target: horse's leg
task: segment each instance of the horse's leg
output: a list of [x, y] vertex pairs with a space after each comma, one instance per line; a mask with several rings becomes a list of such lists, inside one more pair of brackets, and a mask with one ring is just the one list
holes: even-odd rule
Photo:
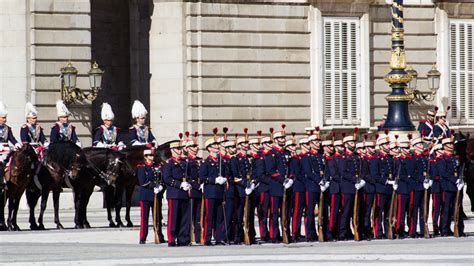
[[45, 210], [46, 210], [48, 197], [49, 195], [49, 190], [43, 189], [41, 192], [41, 199], [40, 212], [38, 220], [38, 229], [41, 230], [45, 230], [45, 228], [43, 222], [43, 218]]
[[110, 186], [105, 186], [104, 189], [104, 199], [106, 203], [107, 209], [107, 218], [109, 222], [109, 227], [116, 227], [116, 225], [113, 220], [112, 218], [111, 211], [113, 204], [113, 190], [111, 194], [111, 190], [114, 188]]
[[54, 221], [57, 227], [57, 229], [64, 229], [64, 228], [60, 222], [59, 215], [59, 200], [60, 196], [61, 188], [57, 188], [59, 189], [53, 190], [53, 196], [54, 214]]
[[81, 215], [81, 198], [82, 190], [78, 188], [74, 188], [73, 192], [74, 194], [74, 201], [75, 215], [74, 219], [75, 225], [75, 229], [82, 229], [83, 227], [83, 223]]
[[19, 208], [19, 204], [21, 199], [21, 197], [23, 193], [21, 191], [21, 194], [18, 190], [14, 198], [14, 207], [12, 217], [12, 224], [15, 232], [16, 231], [21, 231], [21, 230], [17, 224], [17, 216]]
[[30, 190], [31, 189], [27, 188], [26, 193], [27, 202], [29, 207], [29, 217], [30, 229], [33, 230], [38, 230], [38, 226], [35, 219], [34, 210], [37, 204], [39, 197], [40, 196], [38, 192]]
[[127, 227], [133, 227], [133, 224], [130, 218], [130, 212], [132, 200], [132, 196], [134, 191], [135, 185], [133, 185], [126, 188], [126, 213], [125, 218], [127, 222]]
[[123, 189], [123, 185], [117, 185], [115, 189], [115, 196], [114, 194], [115, 206], [116, 218], [115, 220], [117, 224], [118, 227], [125, 227], [125, 226], [121, 220], [121, 216], [120, 212], [122, 207]]
[[14, 196], [15, 190], [12, 184], [9, 185], [9, 190], [7, 194], [8, 198], [8, 211], [7, 226], [9, 231], [14, 231], [14, 226], [13, 228], [12, 220], [14, 205]]
[[92, 185], [90, 186], [83, 191], [82, 198], [81, 211], [83, 219], [84, 227], [87, 228], [91, 228], [90, 224], [87, 219], [87, 208], [89, 201], [94, 189], [94, 184], [90, 184]]
[[[3, 183], [3, 178], [2, 174], [4, 174], [0, 172], [0, 231], [4, 231], [7, 230], [7, 227], [5, 223], [5, 219], [4, 210], [6, 202], [6, 184]], [[0, 166], [0, 171], [3, 171], [1, 167]]]

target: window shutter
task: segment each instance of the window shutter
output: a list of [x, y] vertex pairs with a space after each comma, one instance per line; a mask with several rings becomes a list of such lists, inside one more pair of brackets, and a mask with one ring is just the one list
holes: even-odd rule
[[360, 93], [361, 95], [359, 67], [360, 63], [359, 38], [360, 27], [358, 18], [324, 18], [324, 116], [325, 118], [324, 123], [329, 126], [356, 125], [360, 125], [360, 112], [358, 111], [360, 106]]
[[452, 110], [452, 121], [456, 124], [474, 124], [474, 20], [451, 20], [450, 25], [450, 99]]

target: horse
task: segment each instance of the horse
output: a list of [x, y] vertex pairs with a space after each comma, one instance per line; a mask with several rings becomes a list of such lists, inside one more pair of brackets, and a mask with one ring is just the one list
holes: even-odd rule
[[21, 231], [17, 223], [17, 217], [20, 200], [26, 188], [29, 184], [31, 182], [34, 169], [38, 161], [38, 157], [32, 146], [28, 144], [24, 144], [19, 150], [13, 152], [9, 169], [5, 174], [5, 178], [7, 189], [6, 193], [8, 200], [8, 215], [7, 226], [10, 231]]
[[71, 182], [74, 194], [75, 212], [75, 229], [90, 228], [90, 224], [87, 220], [87, 206], [91, 195], [95, 186], [99, 186], [103, 189], [116, 186], [115, 182], [121, 174], [124, 158], [125, 160], [123, 153], [112, 149], [89, 147], [83, 149], [80, 155], [79, 160], [80, 169], [77, 178]]
[[[59, 220], [59, 198], [63, 182], [67, 183], [76, 178], [79, 171], [80, 170], [79, 163], [81, 148], [71, 141], [61, 141], [49, 145], [45, 158], [45, 162], [40, 167], [39, 173], [35, 175], [26, 192], [27, 200], [30, 211], [29, 217], [30, 229], [35, 230], [45, 230], [43, 223], [43, 216], [46, 208], [48, 196], [50, 191], [53, 191], [54, 219], [57, 229], [64, 229]], [[41, 197], [41, 205], [40, 214], [38, 218], [38, 225], [35, 220], [34, 209], [40, 197]]]

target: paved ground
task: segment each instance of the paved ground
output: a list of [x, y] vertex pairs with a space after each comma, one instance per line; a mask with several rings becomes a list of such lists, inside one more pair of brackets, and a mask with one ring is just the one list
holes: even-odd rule
[[[27, 212], [22, 210], [19, 217], [19, 226], [25, 230], [21, 232], [0, 232], [0, 264], [23, 265], [27, 264], [52, 265], [80, 264], [87, 265], [108, 264], [239, 264], [245, 263], [260, 264], [314, 264], [318, 263], [335, 264], [401, 264], [435, 264], [454, 265], [463, 264], [474, 265], [474, 215], [469, 211], [468, 215], [470, 219], [466, 221], [466, 231], [470, 236], [466, 238], [449, 238], [390, 240], [385, 240], [356, 242], [352, 241], [324, 243], [298, 243], [289, 245], [277, 244], [268, 244], [249, 246], [230, 246], [208, 247], [198, 246], [174, 248], [168, 248], [166, 244], [158, 245], [153, 244], [153, 235], [151, 230], [146, 245], [138, 245], [138, 223], [139, 213], [137, 208], [133, 208], [132, 215], [136, 227], [123, 229], [107, 227], [106, 215], [104, 209], [93, 209], [88, 212], [89, 220], [95, 228], [86, 230], [78, 230], [68, 229], [64, 230], [28, 231]], [[61, 210], [62, 224], [67, 228], [72, 228], [73, 211]], [[45, 219], [46, 228], [54, 228], [52, 221], [52, 213], [48, 210]], [[469, 207], [465, 201], [465, 209], [469, 210]]]

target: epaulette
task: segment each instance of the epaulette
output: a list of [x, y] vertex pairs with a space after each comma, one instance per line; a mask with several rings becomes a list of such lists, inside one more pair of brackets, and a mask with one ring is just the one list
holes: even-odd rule
[[144, 164], [137, 164], [136, 168], [137, 166], [137, 168], [140, 167], [144, 167], [146, 165]]
[[59, 126], [58, 123], [54, 123], [54, 125], [50, 128], [54, 128]]
[[24, 124], [20, 127], [23, 128], [27, 128], [29, 126], [26, 124]]

